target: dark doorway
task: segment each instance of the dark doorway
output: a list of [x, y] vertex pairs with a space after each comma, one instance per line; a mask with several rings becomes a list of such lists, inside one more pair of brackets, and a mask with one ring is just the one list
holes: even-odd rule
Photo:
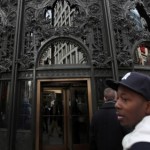
[[39, 144], [40, 150], [56, 150], [54, 149], [61, 150], [79, 150], [81, 149], [88, 150], [89, 136], [89, 102], [88, 93], [87, 82], [86, 80], [84, 81], [62, 81], [58, 82], [48, 81], [44, 81], [40, 83], [40, 113], [39, 118], [40, 116], [39, 123], [40, 121], [39, 128]]

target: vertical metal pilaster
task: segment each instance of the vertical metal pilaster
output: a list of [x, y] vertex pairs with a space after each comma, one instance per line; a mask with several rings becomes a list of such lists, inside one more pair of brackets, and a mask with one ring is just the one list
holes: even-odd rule
[[22, 27], [23, 9], [23, 1], [25, 0], [18, 0], [17, 5], [17, 14], [16, 27], [15, 31], [14, 48], [13, 54], [12, 71], [11, 81], [10, 94], [10, 101], [9, 124], [8, 131], [9, 135], [8, 142], [8, 150], [15, 150], [15, 131], [16, 127], [15, 125], [16, 119], [15, 114], [16, 116], [16, 103], [17, 99], [16, 96], [17, 82], [17, 78], [18, 62], [17, 64], [18, 58], [19, 50], [21, 50], [22, 36], [21, 27]]
[[108, 47], [110, 51], [111, 56], [113, 60], [112, 61], [112, 66], [113, 78], [116, 80], [118, 80], [119, 76], [118, 78], [118, 68], [116, 56], [115, 46], [113, 31], [111, 16], [110, 9], [109, 0], [103, 0], [104, 12], [105, 17], [106, 29], [108, 43]]
[[36, 124], [35, 124], [37, 117], [36, 119], [37, 104], [36, 97], [37, 99], [36, 93], [37, 95], [37, 87], [36, 72], [36, 66], [37, 52], [36, 37], [36, 32], [34, 28], [33, 33], [33, 39], [34, 43], [33, 41], [34, 45], [34, 60], [33, 75], [33, 106], [32, 110], [33, 108], [32, 119], [32, 127], [33, 139], [33, 143], [32, 148], [35, 149], [36, 145], [35, 146], [36, 142], [35, 142], [36, 140], [36, 136], [35, 138], [36, 134]]

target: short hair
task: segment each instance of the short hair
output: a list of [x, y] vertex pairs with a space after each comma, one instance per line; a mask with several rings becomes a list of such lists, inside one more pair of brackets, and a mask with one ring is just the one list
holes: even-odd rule
[[106, 100], [111, 100], [114, 99], [112, 100], [116, 99], [116, 91], [111, 88], [108, 88], [104, 89], [104, 96]]

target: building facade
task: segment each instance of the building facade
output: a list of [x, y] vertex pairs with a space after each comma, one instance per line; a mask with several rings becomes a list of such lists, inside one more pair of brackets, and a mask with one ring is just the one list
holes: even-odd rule
[[89, 149], [89, 127], [92, 114], [100, 107], [103, 100], [103, 91], [105, 87], [105, 80], [109, 78], [119, 80], [126, 72], [133, 71], [138, 71], [150, 75], [150, 4], [149, 0], [2, 0], [0, 3], [0, 100], [0, 149], [7, 150], [66, 150]]

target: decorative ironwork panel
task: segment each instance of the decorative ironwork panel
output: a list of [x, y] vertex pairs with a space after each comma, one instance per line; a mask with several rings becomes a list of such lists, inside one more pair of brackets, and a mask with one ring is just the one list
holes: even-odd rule
[[16, 17], [16, 11], [17, 7], [16, 2], [14, 2], [0, 1], [0, 20], [0, 42], [1, 40], [0, 47], [0, 73], [8, 71], [11, 71], [12, 63], [13, 52], [14, 42], [15, 31]]
[[112, 0], [111, 2], [110, 0], [110, 5], [112, 17], [112, 23], [114, 31], [114, 35], [118, 63], [118, 65], [123, 66], [128, 66], [132, 65], [133, 61], [132, 50], [133, 47], [136, 42], [142, 39], [144, 40], [148, 40], [150, 36], [149, 31], [149, 19], [145, 20], [148, 16], [148, 13], [146, 9], [145, 8], [144, 3], [140, 0], [127, 0], [129, 1]]
[[76, 78], [81, 77], [90, 77], [91, 73], [89, 69], [84, 69], [86, 68], [82, 69], [71, 69], [71, 68], [67, 70], [59, 69], [60, 70], [55, 69], [54, 71], [54, 69], [50, 71], [49, 69], [45, 70], [42, 70], [42, 73], [39, 69], [39, 71], [37, 71], [37, 78], [47, 78], [47, 76], [51, 78], [69, 78], [78, 77]]
[[[25, 38], [24, 43], [25, 41], [24, 51], [23, 48], [19, 61], [20, 69], [25, 69], [32, 68], [39, 52], [40, 47], [48, 40], [54, 37], [67, 36], [68, 38], [72, 36], [82, 42], [87, 48], [87, 50], [91, 56], [91, 60], [94, 65], [100, 67], [107, 66], [111, 60], [110, 57], [108, 60], [108, 51], [104, 50], [103, 39], [103, 29], [104, 25], [103, 18], [102, 3], [98, 1], [86, 2], [81, 1], [71, 0], [66, 1], [68, 5], [71, 13], [70, 14], [74, 16], [70, 18], [71, 23], [63, 25], [62, 21], [58, 21], [54, 18], [58, 18], [57, 13], [57, 3], [64, 2], [64, 1], [54, 1], [44, 0], [42, 1], [26, 1], [25, 6], [25, 11], [24, 24], [25, 28], [24, 34]], [[26, 58], [24, 62], [24, 58]], [[67, 11], [64, 12], [67, 13]]]
[[46, 43], [43, 49], [42, 47], [42, 52], [39, 54], [38, 61], [39, 59], [38, 66], [61, 64], [64, 65], [74, 64], [72, 65], [79, 64], [89, 64], [90, 60], [89, 59], [89, 55], [85, 49], [80, 45], [80, 42], [78, 42], [72, 39], [72, 41], [70, 38], [60, 37], [62, 38], [55, 39], [49, 42], [48, 43], [46, 47]]

